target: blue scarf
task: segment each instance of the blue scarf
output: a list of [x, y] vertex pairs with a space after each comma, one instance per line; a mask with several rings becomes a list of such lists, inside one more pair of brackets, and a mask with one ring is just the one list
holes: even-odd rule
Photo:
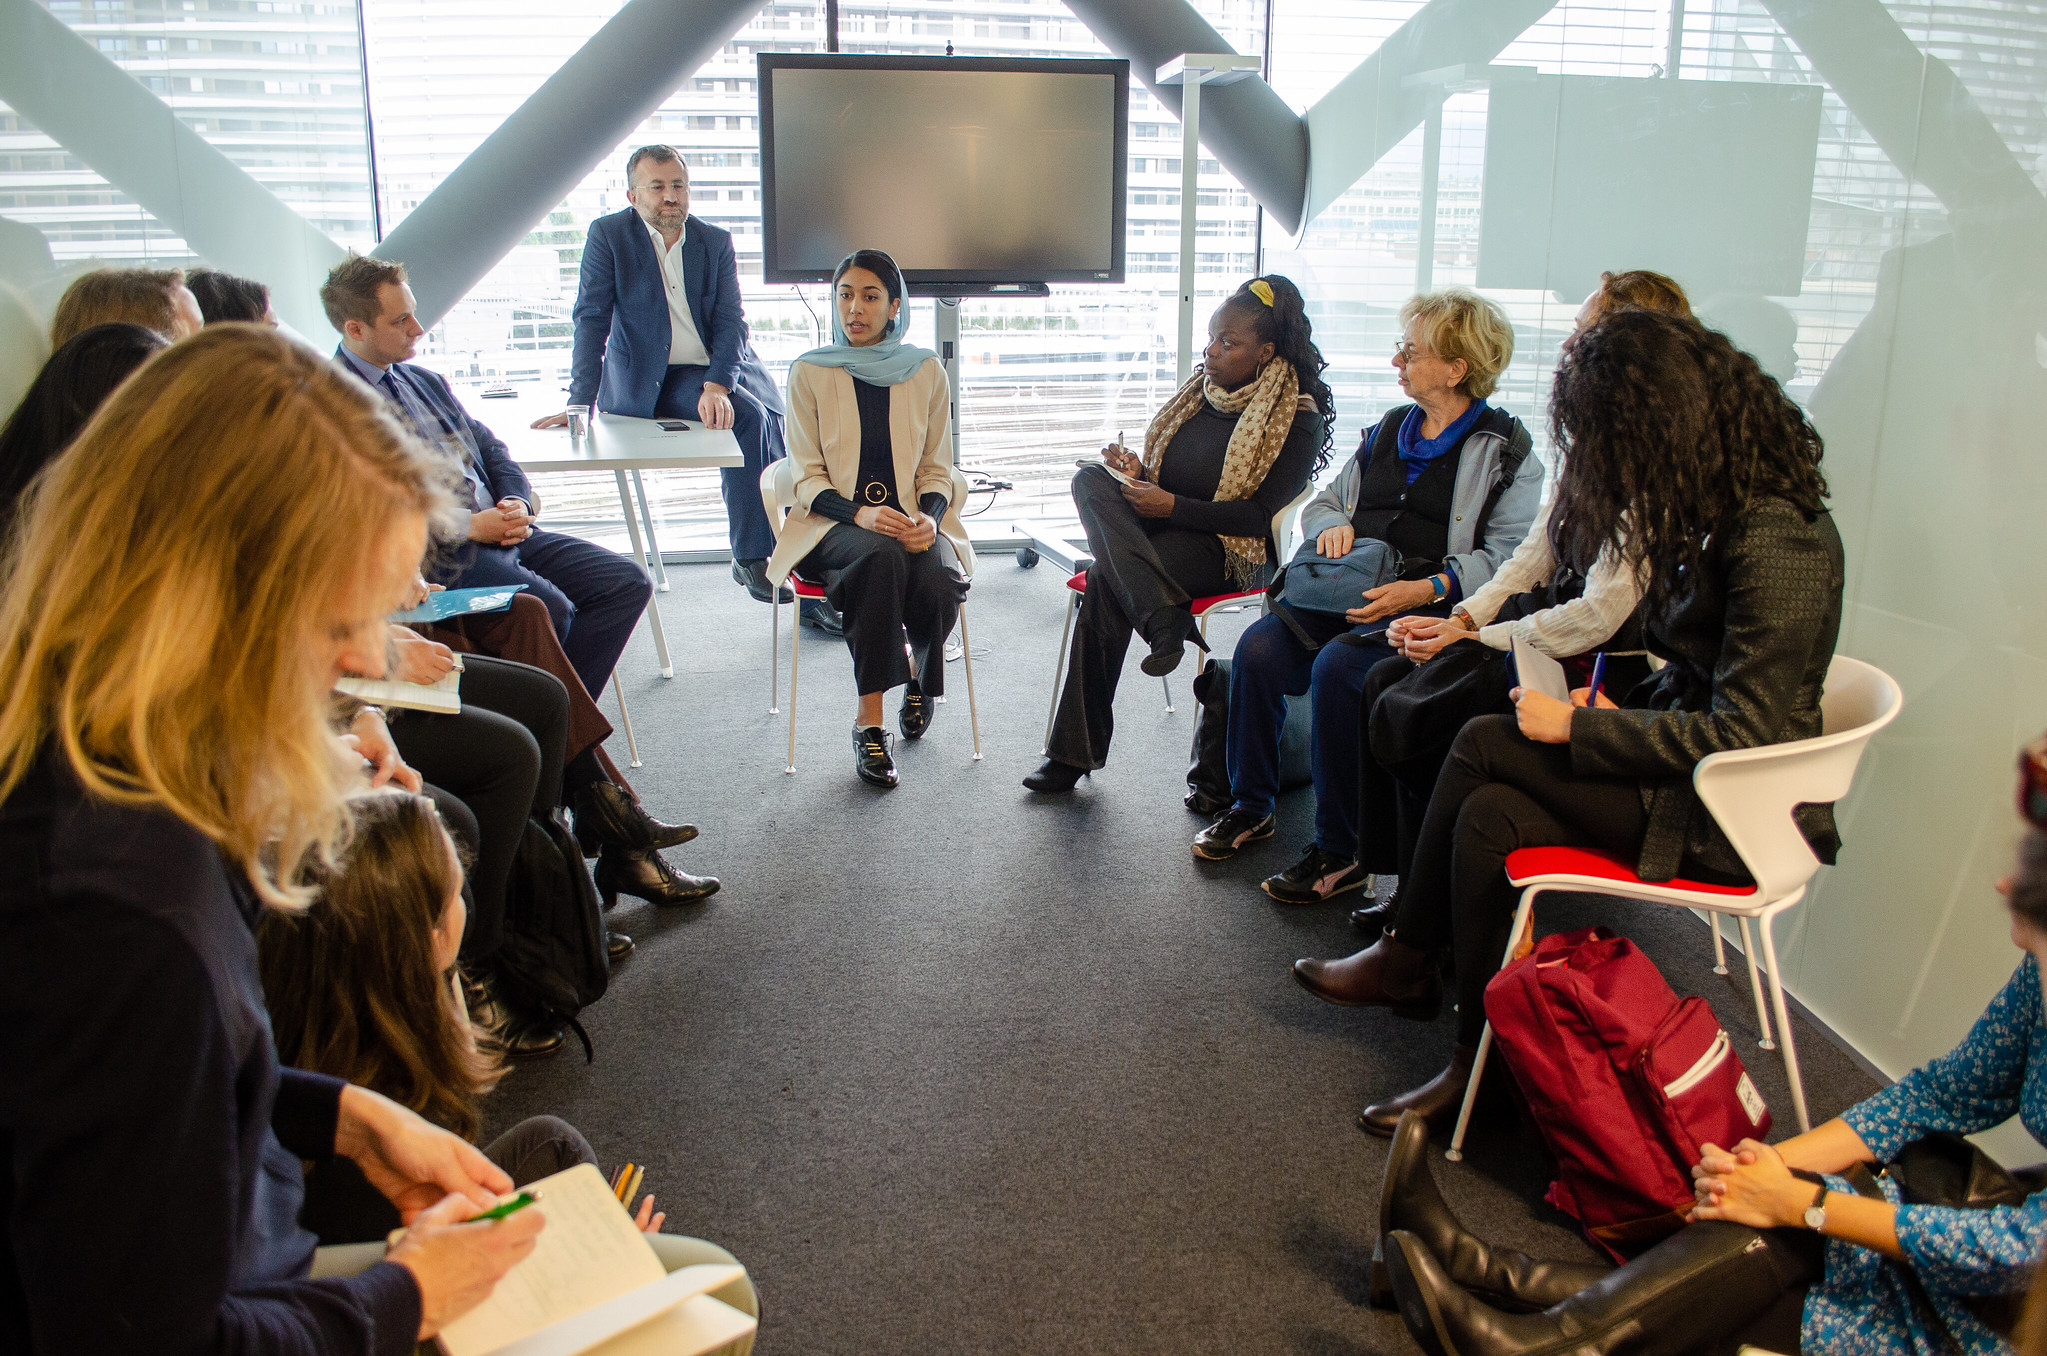
[[906, 289], [898, 269], [896, 280], [897, 294], [903, 303], [881, 339], [871, 345], [855, 346], [849, 343], [837, 310], [835, 295], [832, 301], [832, 325], [833, 343], [803, 353], [795, 361], [823, 367], [844, 367], [856, 379], [876, 387], [891, 387], [910, 379], [926, 362], [938, 356], [935, 352], [902, 342], [909, 325]]
[[1419, 404], [1412, 407], [1397, 431], [1396, 448], [1397, 454], [1404, 464], [1407, 484], [1412, 485], [1431, 462], [1456, 446], [1489, 408], [1485, 398], [1473, 399], [1468, 409], [1434, 438], [1426, 439], [1419, 436], [1424, 414]]

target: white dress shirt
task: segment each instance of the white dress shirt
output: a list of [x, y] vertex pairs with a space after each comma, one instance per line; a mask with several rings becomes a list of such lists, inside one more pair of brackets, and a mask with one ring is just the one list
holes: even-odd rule
[[709, 366], [709, 355], [690, 312], [681, 252], [686, 233], [678, 235], [675, 245], [666, 247], [659, 229], [648, 224], [647, 228], [665, 281], [667, 303], [671, 321], [671, 345], [668, 360], [669, 365]]
[[1551, 547], [1548, 523], [1554, 504], [1553, 498], [1544, 502], [1517, 550], [1483, 586], [1462, 603], [1463, 609], [1480, 628], [1478, 640], [1495, 650], [1509, 650], [1514, 635], [1544, 654], [1559, 659], [1591, 652], [1611, 637], [1634, 610], [1646, 591], [1646, 579], [1625, 567], [1611, 548], [1602, 552], [1588, 575], [1581, 597], [1519, 619], [1498, 623], [1491, 621], [1509, 597], [1550, 583], [1558, 566]]

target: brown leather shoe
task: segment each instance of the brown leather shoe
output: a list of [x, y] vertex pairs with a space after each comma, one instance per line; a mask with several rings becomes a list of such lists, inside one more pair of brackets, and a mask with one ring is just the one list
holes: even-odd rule
[[1369, 1134], [1383, 1138], [1392, 1137], [1404, 1114], [1412, 1109], [1424, 1123], [1431, 1134], [1446, 1128], [1454, 1122], [1462, 1103], [1476, 1055], [1475, 1047], [1460, 1044], [1455, 1047], [1449, 1066], [1425, 1085], [1363, 1109], [1358, 1118], [1359, 1128]]
[[1421, 1021], [1433, 1020], [1440, 1012], [1443, 986], [1434, 954], [1403, 944], [1391, 936], [1383, 936], [1369, 948], [1339, 960], [1302, 959], [1295, 962], [1292, 973], [1301, 986], [1329, 1003], [1346, 1006], [1389, 1006], [1400, 1016]]

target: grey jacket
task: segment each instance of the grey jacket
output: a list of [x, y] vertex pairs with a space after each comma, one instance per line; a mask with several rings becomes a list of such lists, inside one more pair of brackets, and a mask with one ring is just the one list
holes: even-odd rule
[[[1532, 439], [1519, 419], [1493, 407], [1466, 437], [1455, 477], [1446, 564], [1456, 575], [1465, 597], [1482, 587], [1519, 546], [1540, 507], [1545, 467], [1531, 452]], [[1350, 525], [1356, 509], [1364, 465], [1370, 456], [1377, 425], [1365, 432], [1360, 448], [1338, 475], [1302, 508], [1301, 531], [1304, 542], [1313, 542], [1327, 528]], [[1404, 419], [1409, 405], [1388, 412], [1385, 419]], [[1508, 466], [1516, 462], [1510, 482], [1502, 485]], [[1498, 495], [1489, 515], [1485, 507], [1497, 489]]]

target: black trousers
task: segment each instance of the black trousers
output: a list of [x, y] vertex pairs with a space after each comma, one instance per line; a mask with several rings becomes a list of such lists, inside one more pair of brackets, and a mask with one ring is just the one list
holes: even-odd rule
[[651, 596], [652, 586], [640, 564], [607, 549], [564, 533], [536, 529], [526, 540], [511, 548], [467, 544], [456, 553], [454, 577], [443, 580], [456, 587], [522, 584], [546, 605], [566, 657], [592, 698], [599, 697]]
[[1475, 1046], [1485, 1025], [1484, 989], [1499, 968], [1519, 896], [1503, 871], [1507, 854], [1522, 847], [1554, 845], [1598, 848], [1630, 856], [1639, 850], [1648, 822], [1637, 780], [1574, 776], [1568, 745], [1539, 744], [1520, 735], [1513, 715], [1479, 717], [1469, 722], [1456, 738], [1431, 795], [1416, 843], [1413, 864], [1401, 877], [1395, 926], [1399, 941], [1427, 950], [1453, 949], [1458, 999], [1458, 1043]]
[[967, 588], [953, 544], [941, 534], [927, 551], [909, 552], [894, 538], [848, 523], [836, 523], [798, 565], [799, 573], [824, 585], [827, 597], [844, 619], [845, 639], [853, 658], [857, 692], [864, 694], [880, 692], [915, 681], [926, 696], [942, 695], [944, 680], [943, 643], [953, 629]]
[[439, 796], [448, 825], [472, 856], [468, 884], [471, 913], [460, 952], [465, 960], [487, 960], [501, 945], [507, 888], [517, 845], [528, 817], [544, 816], [559, 804], [568, 725], [568, 694], [560, 680], [537, 667], [476, 655], [465, 655], [461, 685], [462, 713], [450, 716], [408, 711], [392, 719], [392, 736], [404, 758], [425, 780], [460, 803], [466, 814], [452, 816]]
[[1449, 756], [1455, 737], [1446, 738], [1397, 761], [1382, 760], [1372, 752], [1370, 737], [1370, 714], [1380, 695], [1416, 669], [1413, 662], [1397, 655], [1377, 662], [1367, 675], [1360, 703], [1358, 729], [1358, 832], [1359, 860], [1369, 872], [1398, 875], [1404, 882], [1411, 870], [1421, 826], [1438, 777]]
[[1113, 701], [1133, 631], [1150, 637], [1162, 626], [1185, 626], [1190, 599], [1231, 590], [1222, 540], [1214, 534], [1173, 527], [1167, 519], [1140, 518], [1122, 496], [1120, 484], [1101, 466], [1081, 467], [1072, 480], [1072, 493], [1093, 557], [1071, 645], [1067, 671], [1054, 719], [1048, 753], [1062, 763], [1092, 769], [1104, 766], [1113, 731]]

